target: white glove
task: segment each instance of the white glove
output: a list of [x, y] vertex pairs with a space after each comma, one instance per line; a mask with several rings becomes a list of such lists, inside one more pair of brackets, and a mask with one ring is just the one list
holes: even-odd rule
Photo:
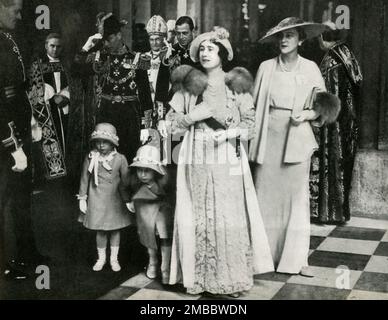
[[162, 120], [160, 120], [157, 125], [157, 128], [160, 134], [163, 138], [167, 138], [167, 130], [166, 121]]
[[188, 113], [188, 115], [193, 122], [197, 122], [202, 121], [206, 119], [211, 118], [213, 114], [211, 109], [206, 103], [202, 102], [201, 104], [197, 105], [196, 105], [194, 109]]
[[140, 133], [140, 140], [142, 144], [145, 144], [147, 142], [150, 135], [150, 133], [148, 129], [142, 129]]
[[87, 41], [83, 47], [82, 50], [87, 52], [92, 48], [94, 47], [97, 41], [98, 40], [102, 39], [102, 35], [100, 33], [96, 33], [95, 35], [89, 37]]
[[18, 172], [23, 172], [27, 167], [27, 158], [22, 148], [18, 148], [17, 150], [12, 153], [11, 154], [14, 159], [15, 163], [15, 164], [12, 168], [13, 171]]
[[221, 130], [216, 131], [212, 134], [214, 141], [215, 141], [219, 144], [223, 143], [224, 142], [227, 140], [231, 140], [240, 137], [240, 130], [237, 128], [233, 128], [235, 129]]
[[126, 206], [128, 210], [132, 213], [135, 213], [135, 209], [134, 204], [133, 202], [128, 202], [130, 203], [126, 203]]
[[79, 208], [82, 213], [86, 214], [87, 208], [87, 201], [83, 199], [79, 200]]

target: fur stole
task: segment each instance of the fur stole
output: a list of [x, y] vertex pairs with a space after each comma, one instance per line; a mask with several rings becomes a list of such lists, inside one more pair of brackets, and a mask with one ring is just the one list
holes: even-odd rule
[[[174, 70], [171, 76], [171, 80], [174, 93], [180, 90], [185, 91], [193, 95], [197, 96], [203, 93], [207, 87], [208, 77], [207, 75], [199, 70], [188, 65], [182, 65]], [[230, 90], [238, 94], [251, 92], [253, 85], [253, 78], [247, 69], [240, 67], [236, 67], [225, 75], [225, 83]]]

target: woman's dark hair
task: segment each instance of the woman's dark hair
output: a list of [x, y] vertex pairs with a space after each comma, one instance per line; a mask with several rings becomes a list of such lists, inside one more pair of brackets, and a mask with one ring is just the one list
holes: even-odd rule
[[215, 42], [215, 46], [216, 44], [219, 48], [219, 50], [218, 54], [221, 60], [222, 66], [225, 67], [227, 66], [229, 62], [228, 58], [229, 54], [227, 50], [222, 44]]
[[176, 21], [175, 26], [179, 26], [185, 24], [185, 23], [189, 25], [190, 30], [193, 31], [194, 29], [194, 23], [192, 19], [188, 16], [182, 16]]
[[[219, 48], [218, 56], [219, 55], [221, 61], [222, 67], [225, 70], [230, 62], [228, 59], [229, 54], [226, 48], [221, 44], [217, 42], [215, 42], [211, 41]], [[199, 60], [200, 49], [199, 51], [198, 49], [197, 58]]]
[[296, 29], [299, 35], [299, 41], [303, 41], [307, 39], [307, 36], [305, 31], [304, 28], [300, 27], [297, 27]]

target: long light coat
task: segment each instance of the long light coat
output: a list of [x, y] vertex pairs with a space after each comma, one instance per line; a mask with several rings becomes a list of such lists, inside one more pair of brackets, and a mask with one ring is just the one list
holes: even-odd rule
[[[256, 107], [256, 126], [255, 135], [251, 143], [249, 153], [249, 160], [259, 164], [263, 164], [267, 145], [267, 141], [270, 101], [270, 96], [272, 88], [272, 80], [277, 65], [278, 57], [262, 62], [257, 73], [253, 94], [254, 103]], [[296, 87], [296, 91], [292, 114], [296, 114], [302, 111], [305, 107], [311, 107], [307, 105], [314, 87], [321, 91], [326, 91], [324, 80], [317, 65], [312, 61], [299, 56], [300, 62], [299, 67], [295, 74]], [[284, 157], [284, 163], [296, 163], [303, 162], [309, 159], [318, 146], [313, 133], [310, 122], [306, 121], [298, 126], [294, 126], [290, 124]]]

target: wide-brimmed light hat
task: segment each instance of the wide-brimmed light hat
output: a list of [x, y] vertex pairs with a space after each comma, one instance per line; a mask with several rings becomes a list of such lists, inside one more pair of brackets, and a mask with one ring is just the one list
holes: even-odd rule
[[190, 56], [193, 62], [199, 62], [198, 55], [198, 51], [200, 46], [203, 42], [208, 40], [215, 43], [219, 43], [224, 46], [228, 53], [228, 61], [231, 61], [233, 58], [233, 50], [231, 44], [229, 40], [229, 32], [225, 28], [219, 27], [213, 27], [213, 31], [201, 34], [194, 39], [191, 44], [190, 49]]
[[328, 26], [320, 23], [306, 22], [299, 18], [295, 17], [289, 17], [284, 19], [276, 26], [270, 29], [266, 34], [266, 35], [259, 40], [260, 43], [266, 43], [276, 41], [276, 36], [277, 34], [286, 30], [294, 28], [299, 28], [297, 27], [303, 28], [306, 35], [306, 39], [310, 39], [318, 36], [324, 32], [324, 31], [329, 30]]
[[119, 138], [118, 138], [116, 129], [112, 124], [108, 123], [100, 123], [96, 125], [95, 129], [92, 133], [90, 139], [90, 141], [100, 139], [109, 141], [117, 147], [119, 146]]
[[157, 172], [162, 175], [166, 175], [166, 171], [165, 167], [161, 164], [160, 143], [160, 136], [153, 130], [150, 135], [150, 141], [146, 144], [140, 147], [137, 152], [136, 156], [133, 160], [133, 163], [129, 166], [131, 167], [144, 168], [148, 168], [153, 170]]

